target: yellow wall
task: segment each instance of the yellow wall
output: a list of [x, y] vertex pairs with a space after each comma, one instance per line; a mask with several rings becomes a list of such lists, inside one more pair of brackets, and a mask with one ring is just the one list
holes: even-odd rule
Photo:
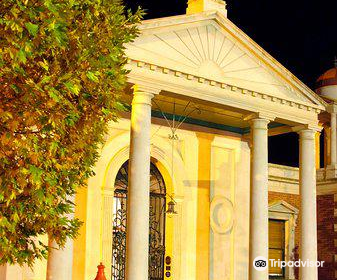
[[[190, 280], [245, 279], [248, 267], [248, 258], [246, 252], [249, 243], [247, 230], [248, 226], [249, 176], [249, 149], [247, 145], [238, 135], [188, 124], [183, 124], [178, 132], [179, 139], [175, 142], [175, 146], [172, 154], [172, 144], [168, 137], [170, 130], [164, 121], [156, 119], [152, 122], [151, 155], [164, 178], [168, 193], [174, 197], [177, 203], [176, 208], [178, 214], [172, 217], [166, 217], [166, 232], [165, 236], [166, 254], [172, 258], [171, 271], [173, 275], [165, 280]], [[95, 278], [97, 271], [97, 265], [102, 261], [105, 266], [106, 278], [110, 278], [112, 240], [113, 204], [114, 181], [119, 168], [129, 158], [130, 124], [129, 119], [122, 119], [118, 122], [111, 125], [108, 138], [94, 171], [96, 175], [88, 180], [88, 187], [78, 190], [75, 200], [75, 216], [85, 222], [82, 226], [78, 237], [74, 242], [73, 280], [91, 280]], [[230, 192], [228, 198], [235, 204], [235, 225], [236, 229], [218, 237], [213, 233], [213, 240], [210, 219], [210, 204], [212, 197], [216, 194], [228, 196], [225, 192]], [[34, 280], [45, 280], [45, 262], [42, 267], [37, 267], [34, 271]], [[215, 193], [213, 189], [220, 189], [222, 192]], [[172, 156], [174, 160], [174, 167], [172, 172]], [[226, 273], [221, 272], [226, 266]], [[224, 173], [220, 167], [225, 167]], [[167, 203], [171, 200], [167, 196]]]
[[[179, 137], [172, 152], [172, 144], [168, 137], [170, 130], [164, 121], [154, 119], [152, 124], [151, 155], [164, 178], [168, 194], [173, 195], [177, 203], [177, 215], [166, 218], [166, 255], [172, 258], [171, 271], [173, 275], [165, 280], [190, 280], [245, 279], [248, 267], [248, 258], [246, 252], [249, 243], [248, 236], [248, 222], [246, 218], [249, 213], [249, 149], [247, 145], [238, 135], [188, 124], [183, 124], [177, 133]], [[96, 175], [88, 180], [88, 187], [79, 189], [75, 199], [75, 216], [84, 222], [81, 228], [79, 236], [74, 242], [73, 280], [91, 280], [95, 278], [97, 271], [97, 265], [102, 261], [105, 266], [106, 278], [110, 278], [112, 238], [114, 180], [120, 167], [129, 158], [130, 124], [129, 119], [122, 119], [117, 123], [113, 123], [110, 128], [107, 142], [102, 149], [101, 154], [94, 171]], [[228, 198], [235, 204], [235, 228], [226, 234], [225, 239], [220, 235], [221, 242], [211, 236], [210, 211], [210, 200], [217, 193], [213, 193], [216, 188], [222, 190], [219, 194], [227, 196], [224, 192], [230, 191]], [[34, 268], [34, 276], [27, 279], [41, 280], [45, 279], [46, 262]], [[174, 168], [172, 172], [172, 156], [174, 160]], [[226, 266], [226, 276], [222, 271]], [[219, 167], [225, 167], [225, 172]], [[171, 200], [167, 196], [167, 203]]]
[[80, 229], [78, 237], [74, 240], [74, 244], [73, 273], [73, 279], [75, 280], [80, 279], [84, 279], [85, 275], [85, 269], [86, 247], [86, 221], [87, 215], [86, 217], [87, 203], [87, 188], [80, 188], [77, 193], [75, 199], [75, 205], [76, 203], [75, 212], [75, 217], [79, 219], [84, 222]]
[[[174, 269], [174, 261], [175, 261], [173, 257], [173, 245], [174, 223], [174, 219], [172, 216], [166, 215], [165, 234], [165, 257], [167, 256], [171, 257], [172, 262], [171, 265], [171, 269], [170, 271], [172, 275], [172, 269], [173, 271]], [[168, 202], [171, 200], [170, 196], [174, 196], [174, 191], [172, 185], [171, 175], [167, 170], [160, 162], [156, 162], [155, 164], [163, 177], [164, 178], [167, 196], [166, 197], [166, 210], [168, 206]], [[166, 277], [165, 274], [166, 270], [165, 269], [164, 275], [164, 279], [172, 279], [172, 276], [170, 277]]]
[[198, 182], [197, 213], [197, 220], [196, 265], [196, 272], [197, 280], [204, 280], [209, 279], [209, 251], [210, 229], [210, 195], [211, 149], [211, 145], [214, 138], [214, 135], [203, 133], [197, 133], [198, 140], [199, 144], [198, 151]]

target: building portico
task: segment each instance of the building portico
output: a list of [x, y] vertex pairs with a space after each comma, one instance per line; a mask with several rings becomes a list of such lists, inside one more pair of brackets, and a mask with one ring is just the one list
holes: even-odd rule
[[[315, 199], [316, 195], [315, 158], [315, 132], [319, 130], [318, 115], [324, 108], [322, 101], [305, 86], [295, 78], [228, 20], [223, 8], [216, 10], [205, 4], [200, 12], [191, 8], [188, 15], [146, 21], [142, 24], [140, 37], [126, 49], [129, 57], [129, 81], [133, 88], [131, 113], [130, 162], [127, 226], [125, 279], [140, 280], [148, 279], [148, 265], [149, 207], [149, 168], [152, 145], [151, 140], [151, 110], [164, 114], [171, 113], [171, 103], [184, 115], [183, 104], [191, 100], [200, 110], [187, 117], [204, 121], [211, 119], [219, 125], [236, 128], [244, 135], [250, 135], [251, 157], [251, 173], [250, 194], [245, 197], [250, 200], [249, 222], [250, 228], [248, 236], [250, 257], [243, 261], [247, 267], [239, 267], [236, 259], [224, 261], [229, 265], [225, 276], [235, 280], [241, 269], [249, 270], [250, 280], [265, 280], [269, 278], [268, 269], [260, 272], [253, 268], [253, 260], [259, 256], [268, 256], [268, 127], [285, 127], [300, 134], [301, 153], [300, 180], [302, 200], [302, 210], [300, 214], [302, 221], [302, 258], [317, 261], [317, 246], [311, 237], [316, 235], [316, 224], [310, 221], [316, 218]], [[219, 271], [212, 257], [205, 275], [213, 275], [211, 279], [218, 279]], [[317, 272], [309, 268], [302, 268], [301, 279], [317, 279]], [[182, 279], [201, 279], [201, 275], [196, 266], [195, 274]], [[199, 237], [197, 242], [206, 243], [209, 249], [209, 241]], [[224, 196], [236, 207], [236, 203], [229, 197]], [[233, 232], [230, 238], [239, 238]], [[232, 259], [236, 251], [232, 248], [233, 255], [229, 254]], [[95, 263], [90, 261], [90, 271]], [[176, 273], [173, 265], [173, 275]], [[110, 267], [109, 261], [105, 264]]]
[[[141, 28], [143, 34], [128, 49], [130, 60], [129, 66], [131, 71], [129, 79], [131, 83], [145, 85], [147, 80], [150, 87], [158, 87], [163, 95], [181, 95], [201, 103], [205, 101], [230, 110], [243, 112], [242, 122], [248, 122], [242, 127], [248, 127], [251, 134], [251, 173], [250, 196], [250, 243], [249, 274], [251, 280], [268, 279], [268, 270], [258, 271], [253, 268], [253, 260], [259, 256], [268, 256], [268, 123], [275, 122], [298, 132], [300, 136], [300, 187], [302, 198], [302, 209], [301, 214], [302, 226], [301, 257], [313, 261], [317, 261], [317, 244], [312, 241], [312, 236], [316, 236], [316, 223], [310, 223], [311, 219], [316, 220], [316, 178], [315, 133], [320, 130], [318, 123], [318, 114], [324, 109], [323, 102], [270, 57], [261, 51], [259, 47], [228, 21], [222, 9], [215, 11], [205, 5], [200, 13], [191, 13], [191, 15], [145, 22]], [[317, 268], [302, 268], [301, 279], [317, 279]], [[227, 83], [227, 76], [236, 73], [235, 84]], [[252, 82], [246, 78], [247, 70], [253, 78], [257, 77], [262, 80]], [[160, 48], [169, 50], [168, 56], [161, 54]], [[276, 80], [279, 86], [276, 90], [270, 90]], [[232, 42], [227, 49], [223, 47], [226, 41]], [[257, 67], [251, 66], [256, 60], [260, 61]], [[224, 117], [222, 125], [229, 122]], [[262, 88], [263, 80], [268, 86]], [[204, 71], [205, 64], [208, 70]]]
[[[267, 269], [259, 271], [254, 268], [254, 260], [258, 257], [269, 258], [271, 250], [270, 219], [284, 231], [283, 248], [272, 248], [287, 260], [294, 258], [295, 243], [295, 230], [297, 215], [301, 221], [299, 258], [317, 262], [316, 157], [317, 146], [316, 135], [320, 131], [319, 114], [327, 109], [327, 104], [261, 48], [227, 18], [226, 2], [216, 0], [190, 0], [186, 15], [144, 21], [140, 27], [140, 36], [132, 43], [127, 45], [129, 86], [123, 98], [130, 106], [130, 112], [122, 114], [120, 121], [111, 124], [95, 170], [95, 176], [88, 181], [88, 188], [76, 194], [75, 216], [83, 218], [85, 222], [79, 238], [72, 247], [66, 248], [48, 260], [48, 274], [53, 275], [62, 270], [62, 260], [69, 260], [72, 265], [72, 274], [57, 280], [92, 280], [96, 274], [96, 267], [101, 261], [105, 266], [107, 280], [208, 280], [268, 280], [272, 272]], [[272, 186], [278, 167], [268, 165], [268, 136], [296, 131], [299, 135], [300, 165], [298, 170], [284, 171], [282, 185]], [[300, 196], [300, 209], [283, 201], [270, 202], [269, 193], [276, 190]], [[318, 280], [317, 267], [301, 267], [299, 280]], [[336, 142], [336, 111], [331, 112], [331, 141]], [[159, 275], [153, 276], [150, 267], [155, 260], [162, 265]], [[295, 280], [295, 270], [280, 271], [288, 280]], [[331, 165], [336, 164], [336, 146], [331, 148]], [[153, 182], [164, 185], [161, 192], [153, 188]], [[169, 201], [174, 204], [174, 215], [168, 211]], [[154, 243], [156, 254], [150, 252]], [[153, 201], [161, 201], [159, 206]]]

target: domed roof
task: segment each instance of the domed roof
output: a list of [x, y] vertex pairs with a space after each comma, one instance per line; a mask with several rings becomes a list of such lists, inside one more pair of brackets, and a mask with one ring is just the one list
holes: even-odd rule
[[320, 76], [316, 82], [316, 88], [318, 88], [326, 86], [337, 85], [337, 64], [335, 67], [327, 71], [322, 75]]

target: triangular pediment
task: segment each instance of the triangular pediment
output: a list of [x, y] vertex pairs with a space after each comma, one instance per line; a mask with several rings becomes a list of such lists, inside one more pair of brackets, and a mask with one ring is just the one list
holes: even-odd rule
[[197, 15], [187, 16], [181, 16], [145, 21], [141, 28], [141, 35], [131, 44], [127, 48], [127, 55], [133, 59], [162, 67], [212, 80], [284, 99], [305, 104], [310, 104], [322, 106], [323, 102], [320, 98], [284, 68], [238, 28], [226, 18], [216, 13], [202, 13]]
[[271, 202], [273, 203], [269, 204], [269, 212], [273, 212], [291, 214], [298, 214], [299, 210], [293, 206], [286, 202], [282, 200], [278, 200], [280, 201]]

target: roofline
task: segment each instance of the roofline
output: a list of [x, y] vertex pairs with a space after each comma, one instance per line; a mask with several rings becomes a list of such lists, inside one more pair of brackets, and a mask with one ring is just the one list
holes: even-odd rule
[[189, 23], [198, 22], [206, 20], [216, 20], [218, 24], [223, 25], [228, 24], [236, 32], [231, 34], [239, 40], [245, 45], [250, 45], [255, 55], [261, 58], [263, 62], [272, 67], [284, 80], [297, 88], [307, 96], [311, 100], [316, 103], [320, 109], [325, 110], [328, 105], [326, 101], [325, 101], [311, 89], [293, 74], [251, 38], [224, 15], [220, 12], [214, 10], [205, 12], [187, 15], [186, 14], [174, 16], [166, 17], [144, 20], [139, 27], [139, 31], [146, 30], [156, 29], [160, 27], [166, 27], [183, 23]]

